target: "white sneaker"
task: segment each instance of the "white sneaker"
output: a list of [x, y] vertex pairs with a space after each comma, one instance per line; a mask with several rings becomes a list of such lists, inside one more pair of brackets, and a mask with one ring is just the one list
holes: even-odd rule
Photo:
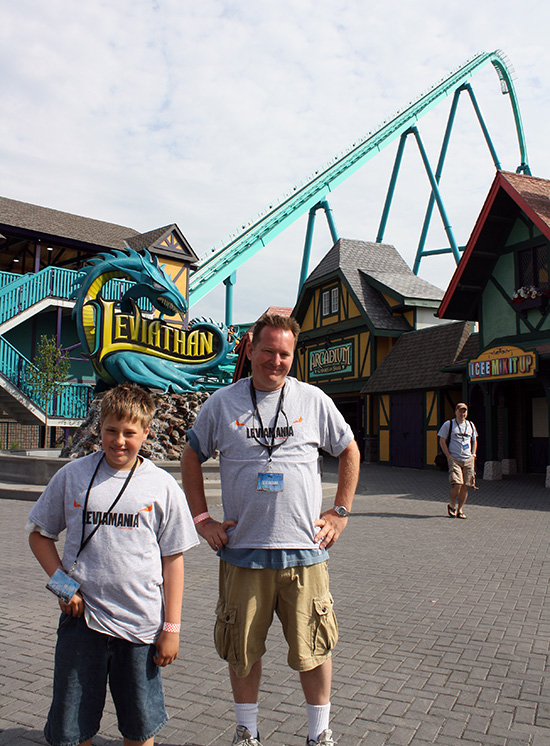
[[246, 727], [242, 726], [237, 726], [234, 738], [231, 746], [262, 746], [258, 738], [253, 737]]
[[332, 732], [330, 729], [326, 729], [319, 735], [317, 740], [309, 739], [306, 742], [306, 746], [335, 746], [336, 742], [332, 737]]

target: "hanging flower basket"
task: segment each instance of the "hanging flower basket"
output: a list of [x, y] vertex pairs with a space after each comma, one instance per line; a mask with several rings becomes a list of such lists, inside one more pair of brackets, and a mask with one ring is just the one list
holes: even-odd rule
[[543, 314], [548, 304], [548, 293], [534, 286], [525, 286], [516, 290], [510, 302], [511, 306], [519, 313], [524, 317], [529, 309], [538, 309]]

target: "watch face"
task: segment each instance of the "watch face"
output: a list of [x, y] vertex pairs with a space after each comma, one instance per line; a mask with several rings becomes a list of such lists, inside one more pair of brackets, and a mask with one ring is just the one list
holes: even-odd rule
[[345, 507], [341, 506], [335, 506], [334, 509], [341, 517], [345, 517], [349, 515], [349, 512]]

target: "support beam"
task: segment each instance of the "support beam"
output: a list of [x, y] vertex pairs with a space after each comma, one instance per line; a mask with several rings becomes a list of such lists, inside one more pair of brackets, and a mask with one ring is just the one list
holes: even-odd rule
[[227, 327], [231, 326], [233, 322], [232, 318], [233, 316], [233, 288], [236, 283], [236, 273], [234, 272], [224, 280], [224, 284], [226, 288], [225, 295], [225, 323]]
[[334, 220], [331, 208], [327, 200], [322, 200], [310, 209], [308, 216], [308, 221], [301, 268], [298, 292], [299, 295], [308, 275], [309, 265], [316, 214], [317, 210], [322, 209], [324, 210], [331, 235], [333, 246], [339, 239], [339, 235]]

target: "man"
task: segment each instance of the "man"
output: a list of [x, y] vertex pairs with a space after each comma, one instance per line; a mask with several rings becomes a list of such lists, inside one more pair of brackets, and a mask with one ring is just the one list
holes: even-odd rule
[[[331, 652], [337, 640], [337, 627], [328, 585], [327, 551], [338, 539], [347, 523], [359, 475], [360, 455], [351, 431], [331, 400], [319, 389], [289, 377], [300, 327], [293, 318], [265, 314], [257, 321], [247, 352], [253, 375], [215, 393], [205, 402], [188, 436], [190, 440], [182, 455], [182, 476], [184, 489], [199, 533], [220, 556], [220, 596], [216, 610], [215, 641], [219, 656], [228, 661], [237, 725], [233, 746], [261, 746], [257, 728], [258, 698], [265, 641], [275, 610], [280, 620], [289, 646], [288, 664], [298, 672], [306, 701], [308, 720], [308, 746], [329, 746], [334, 743], [329, 725], [331, 677]], [[210, 518], [204, 494], [201, 462], [219, 451], [224, 519], [221, 523]], [[320, 448], [339, 458], [338, 483], [334, 507], [321, 514]]]
[[[475, 426], [467, 420], [468, 406], [463, 403], [458, 403], [455, 409], [455, 419], [445, 422], [438, 432], [441, 449], [447, 458], [449, 467], [450, 495], [450, 503], [447, 507], [449, 516], [466, 519], [463, 508], [468, 496], [468, 487], [475, 487], [475, 463], [478, 441], [478, 436]], [[449, 433], [451, 427], [450, 438], [448, 442]]]

